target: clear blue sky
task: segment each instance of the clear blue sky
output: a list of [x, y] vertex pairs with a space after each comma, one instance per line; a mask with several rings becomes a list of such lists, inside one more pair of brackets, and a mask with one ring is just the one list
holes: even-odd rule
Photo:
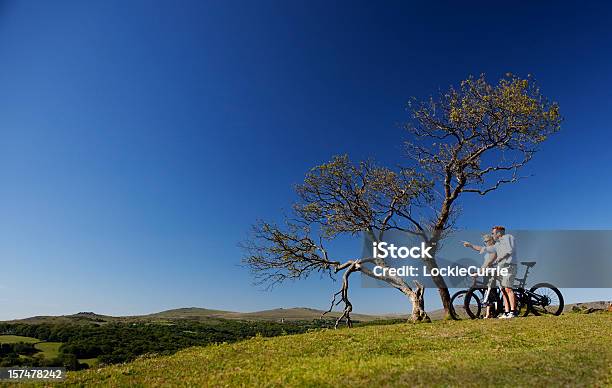
[[[231, 1], [104, 1], [0, 1], [0, 319], [91, 311], [108, 314], [138, 314], [185, 306], [247, 311], [284, 306], [326, 307], [335, 284], [316, 278], [264, 292], [252, 286], [249, 272], [239, 266], [241, 252], [237, 246], [257, 218], [275, 218], [293, 201], [292, 188], [310, 167], [345, 151], [355, 159], [374, 157], [388, 164], [398, 160], [403, 133], [396, 124], [407, 119], [404, 105], [410, 96], [424, 97], [472, 74], [486, 73], [492, 80], [509, 71], [520, 75], [535, 74], [545, 94], [560, 103], [565, 120], [562, 132], [546, 143], [529, 168], [536, 176], [478, 202], [465, 201], [461, 227], [488, 229], [493, 221], [513, 228], [612, 229], [611, 131], [612, 83], [612, 6], [605, 2], [481, 4], [468, 5], [452, 2], [429, 5], [404, 2], [378, 7], [371, 3]], [[395, 291], [355, 288], [354, 309], [363, 312], [408, 311], [407, 300]], [[610, 290], [568, 290], [569, 299], [610, 299]], [[348, 243], [335, 251], [350, 255], [355, 247]], [[430, 309], [440, 305], [435, 295], [427, 301]]]

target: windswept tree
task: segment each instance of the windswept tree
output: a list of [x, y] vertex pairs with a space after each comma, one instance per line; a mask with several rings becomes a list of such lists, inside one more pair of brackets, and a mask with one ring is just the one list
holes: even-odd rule
[[346, 234], [353, 235], [365, 232], [371, 235], [373, 241], [381, 241], [385, 231], [393, 229], [408, 231], [412, 230], [412, 208], [423, 206], [431, 201], [431, 183], [412, 169], [405, 169], [395, 172], [368, 161], [354, 164], [345, 155], [336, 157], [328, 163], [313, 168], [306, 176], [304, 183], [295, 187], [299, 199], [293, 206], [293, 214], [287, 218], [282, 226], [262, 221], [254, 226], [254, 239], [243, 244], [249, 254], [245, 259], [259, 280], [272, 285], [288, 279], [299, 279], [317, 271], [331, 274], [343, 271], [341, 289], [334, 296], [331, 307], [344, 301], [344, 312], [338, 320], [345, 318], [349, 326], [352, 307], [348, 295], [349, 279], [352, 273], [359, 272], [384, 281], [407, 295], [412, 303], [414, 320], [426, 319], [423, 302], [423, 286], [417, 283], [413, 288], [400, 277], [377, 277], [366, 267], [369, 263], [389, 267], [384, 260], [375, 258], [334, 258], [329, 255], [324, 243]]
[[[413, 117], [406, 126], [409, 136], [406, 146], [409, 162], [404, 168], [394, 169], [379, 166], [370, 161], [352, 164], [347, 156], [335, 157], [329, 162], [314, 168], [307, 174], [303, 184], [296, 186], [297, 199], [291, 212], [281, 225], [263, 221], [254, 225], [252, 238], [243, 244], [246, 254], [244, 260], [259, 281], [272, 285], [288, 279], [304, 278], [315, 272], [324, 272], [331, 275], [342, 272], [342, 287], [333, 297], [330, 309], [343, 302], [343, 313], [336, 322], [344, 318], [350, 327], [352, 306], [349, 298], [349, 281], [351, 274], [357, 272], [387, 283], [407, 296], [412, 304], [412, 320], [417, 321], [429, 320], [424, 308], [424, 286], [417, 281], [410, 284], [401, 277], [373, 275], [370, 264], [389, 268], [385, 260], [372, 257], [330, 257], [326, 248], [327, 242], [340, 236], [367, 233], [373, 241], [383, 241], [385, 231], [395, 230], [418, 236], [430, 246], [431, 259], [423, 259], [428, 267], [436, 268], [439, 243], [452, 231], [458, 215], [458, 200], [465, 194], [486, 195], [523, 177], [518, 173], [532, 158], [541, 143], [560, 128], [561, 119], [557, 103], [548, 102], [530, 76], [524, 79], [508, 74], [495, 85], [487, 83], [484, 76], [466, 79], [461, 84], [425, 101], [412, 101], [408, 107]], [[445, 311], [450, 312], [450, 296], [443, 278], [434, 277]]]

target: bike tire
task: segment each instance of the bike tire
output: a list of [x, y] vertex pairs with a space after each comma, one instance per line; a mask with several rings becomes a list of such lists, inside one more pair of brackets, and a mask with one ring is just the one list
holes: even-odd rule
[[476, 319], [481, 318], [482, 307], [482, 303], [480, 299], [477, 294], [477, 292], [482, 293], [480, 288], [472, 288], [466, 292], [464, 303], [464, 310], [467, 315], [470, 319]]
[[469, 318], [464, 310], [464, 304], [465, 296], [469, 290], [462, 290], [453, 294], [450, 305], [451, 305], [450, 313], [452, 320], [460, 320]]
[[[558, 316], [563, 312], [564, 304], [564, 300], [562, 294], [554, 285], [547, 283], [539, 283], [531, 287], [530, 292], [546, 298], [545, 303], [535, 303], [532, 297], [529, 298], [529, 311], [538, 316], [548, 314]], [[550, 305], [550, 310], [546, 308]]]

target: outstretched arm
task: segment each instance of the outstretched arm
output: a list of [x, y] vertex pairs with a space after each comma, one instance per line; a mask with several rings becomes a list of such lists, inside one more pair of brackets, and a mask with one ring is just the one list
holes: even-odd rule
[[463, 241], [463, 245], [466, 247], [470, 248], [480, 253], [483, 247], [481, 246], [475, 245], [466, 241]]

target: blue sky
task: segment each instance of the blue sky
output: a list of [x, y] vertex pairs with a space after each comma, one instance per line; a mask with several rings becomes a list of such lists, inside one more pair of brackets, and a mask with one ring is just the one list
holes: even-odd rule
[[[565, 119], [562, 132], [550, 139], [528, 168], [536, 176], [483, 199], [466, 199], [460, 226], [488, 230], [492, 223], [523, 229], [612, 229], [610, 126], [609, 112], [612, 105], [612, 30], [608, 27], [612, 6], [606, 3], [504, 4], [413, 3], [399, 2], [377, 7], [373, 3], [188, 1], [106, 1], [95, 2], [63, 1], [0, 2], [0, 319], [88, 311], [117, 315], [147, 313], [175, 307], [192, 306], [244, 311], [293, 306], [327, 307], [330, 295], [339, 285], [316, 278], [284, 285], [268, 293], [252, 286], [250, 272], [239, 266], [241, 253], [236, 244], [247, 236], [250, 224], [258, 218], [276, 219], [293, 201], [292, 188], [309, 168], [343, 152], [355, 159], [373, 157], [385, 163], [396, 163], [406, 134], [397, 125], [407, 119], [405, 104], [410, 96], [425, 97], [472, 74], [486, 73], [493, 80], [509, 71], [520, 75], [535, 74], [544, 94], [559, 102]], [[408, 311], [407, 300], [393, 290], [354, 289], [355, 310], [363, 312]], [[566, 290], [569, 300], [610, 299], [610, 290]], [[359, 246], [346, 243], [336, 247], [337, 254], [348, 255]], [[428, 308], [438, 308], [439, 302], [434, 294], [427, 300]]]

